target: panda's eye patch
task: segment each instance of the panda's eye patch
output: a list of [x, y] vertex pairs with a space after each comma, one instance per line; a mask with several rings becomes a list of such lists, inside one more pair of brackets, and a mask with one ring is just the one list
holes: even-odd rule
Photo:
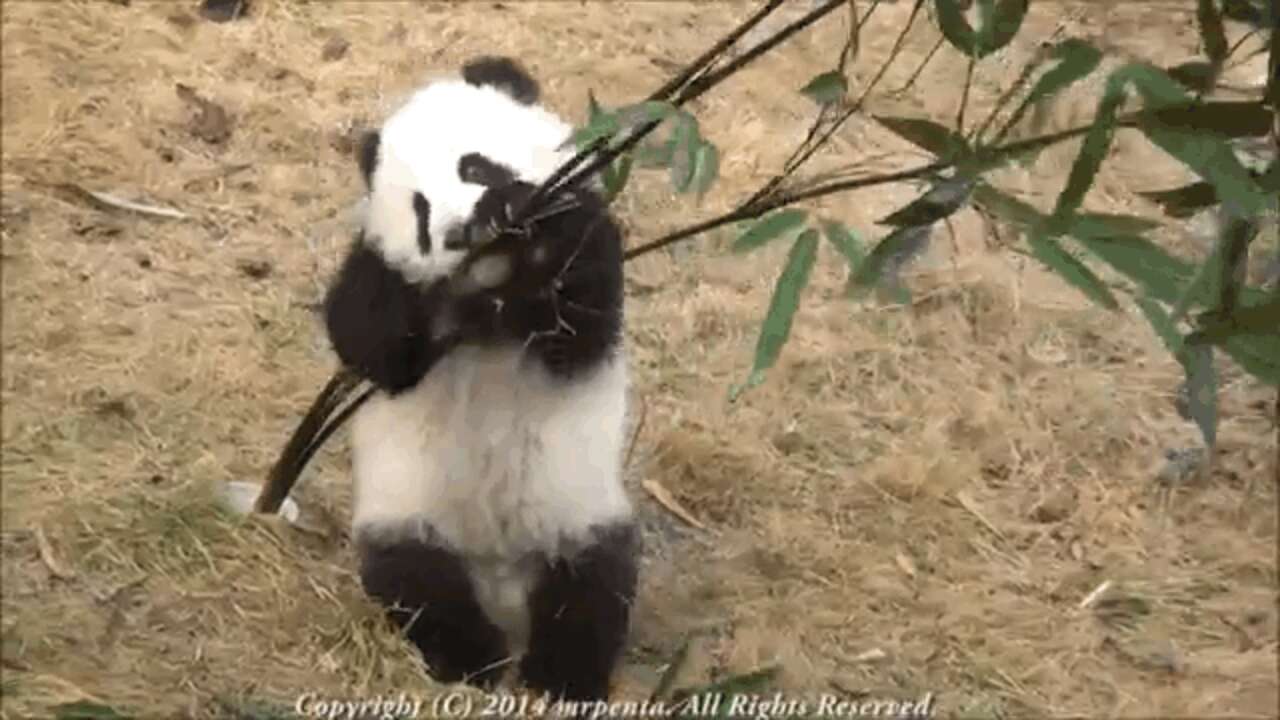
[[515, 175], [511, 170], [493, 161], [479, 153], [468, 153], [460, 158], [458, 165], [458, 172], [459, 178], [463, 183], [475, 184], [490, 188], [507, 185], [515, 181]]
[[419, 192], [414, 192], [412, 200], [412, 206], [415, 214], [417, 226], [417, 243], [422, 253], [430, 253], [432, 245], [429, 227], [430, 223], [430, 202]]

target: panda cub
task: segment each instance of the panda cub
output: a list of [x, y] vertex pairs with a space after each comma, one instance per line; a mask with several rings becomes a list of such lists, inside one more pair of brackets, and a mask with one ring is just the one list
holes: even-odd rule
[[373, 383], [378, 390], [353, 418], [351, 433], [354, 491], [353, 534], [363, 587], [420, 650], [436, 680], [492, 687], [511, 663], [525, 687], [558, 699], [607, 699], [612, 672], [624, 647], [636, 585], [640, 538], [621, 479], [627, 376], [622, 330], [623, 288], [621, 231], [594, 190], [581, 188], [554, 198], [552, 211], [517, 232], [499, 235], [495, 231], [573, 151], [564, 147], [573, 128], [539, 104], [539, 85], [515, 61], [487, 56], [465, 64], [459, 76], [430, 82], [360, 144], [359, 167], [369, 195], [361, 228], [324, 300], [326, 332], [342, 363]]

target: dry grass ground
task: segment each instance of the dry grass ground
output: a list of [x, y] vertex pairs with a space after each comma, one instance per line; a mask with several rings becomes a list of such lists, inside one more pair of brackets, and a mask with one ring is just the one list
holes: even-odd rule
[[[311, 533], [226, 516], [213, 500], [217, 482], [259, 479], [333, 364], [311, 309], [346, 240], [343, 214], [360, 192], [347, 130], [377, 119], [427, 75], [484, 51], [520, 55], [543, 80], [552, 105], [581, 120], [589, 87], [609, 104], [643, 96], [748, 11], [742, 3], [255, 3], [251, 19], [218, 25], [196, 18], [188, 2], [7, 2], [3, 4], [3, 718], [46, 717], [55, 704], [89, 698], [155, 716], [225, 717], [256, 702], [282, 708], [304, 691], [359, 695], [431, 688], [410, 651], [382, 628], [359, 590], [342, 525], [349, 499], [344, 442], [332, 442], [296, 491], [320, 521]], [[664, 487], [708, 529], [690, 530], [652, 506], [655, 535], [619, 696], [643, 695], [684, 637], [696, 636], [682, 685], [777, 662], [786, 692], [909, 697], [932, 691], [944, 716], [1275, 716], [1277, 707], [1276, 500], [1271, 392], [1228, 370], [1223, 395], [1222, 456], [1210, 478], [1165, 489], [1156, 480], [1167, 451], [1196, 445], [1197, 435], [1170, 402], [1180, 372], [1139, 317], [1106, 315], [1014, 253], [989, 249], [981, 221], [960, 217], [911, 280], [919, 303], [910, 311], [840, 301], [841, 262], [825, 247], [789, 346], [768, 381], [730, 406], [725, 392], [744, 376], [784, 247], [728, 258], [718, 236], [697, 241], [697, 252], [651, 255], [628, 267], [636, 405], [648, 408], [631, 471]], [[796, 91], [840, 46], [843, 19], [833, 18], [715, 92], [694, 109], [724, 153], [723, 180], [701, 208], [669, 196], [664, 177], [642, 177], [619, 204], [635, 243], [727, 206], [778, 167], [812, 111]], [[974, 118], [1035, 45], [1059, 26], [1129, 54], [1169, 64], [1196, 52], [1191, 2], [1080, 5], [1037, 3], [1017, 45], [977, 83]], [[871, 106], [883, 113], [953, 118], [964, 69], [945, 49], [910, 91], [894, 97], [938, 35], [927, 25], [914, 33]], [[1123, 134], [1088, 204], [1099, 210], [1149, 213], [1131, 191], [1178, 184], [1186, 175], [1139, 139]], [[878, 171], [919, 161], [911, 148], [868, 121], [854, 121], [839, 142], [847, 155]], [[68, 182], [180, 208], [194, 221], [141, 218], [91, 207], [54, 187]], [[829, 200], [822, 209], [862, 230], [916, 191], [897, 186]], [[910, 5], [899, 1], [876, 11], [854, 74], [863, 83], [886, 55]], [[998, 180], [1036, 203], [1052, 201], [1071, 148]], [[230, 135], [215, 144], [194, 136], [179, 82], [230, 111]], [[1081, 122], [1091, 110], [1088, 91], [1061, 106], [1051, 123]], [[1086, 611], [1078, 603], [1105, 580], [1112, 588]], [[1185, 229], [1171, 225], [1164, 239], [1186, 249]]]

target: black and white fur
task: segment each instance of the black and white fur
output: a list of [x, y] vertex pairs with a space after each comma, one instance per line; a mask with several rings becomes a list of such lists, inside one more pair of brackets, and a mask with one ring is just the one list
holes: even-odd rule
[[[459, 77], [430, 82], [361, 145], [359, 164], [369, 192], [362, 227], [325, 299], [326, 328], [340, 360], [380, 388], [352, 423], [354, 494], [353, 527], [362, 583], [419, 648], [437, 680], [492, 686], [511, 659], [517, 664], [519, 680], [532, 690], [579, 701], [605, 698], [626, 637], [637, 580], [638, 532], [621, 478], [627, 374], [622, 335], [623, 284], [621, 232], [594, 191], [581, 189], [556, 200], [565, 210], [536, 222], [525, 235], [494, 237], [491, 229], [567, 158], [571, 127], [538, 104], [539, 85], [509, 58], [484, 58], [467, 63]], [[460, 280], [446, 277], [462, 267]]]

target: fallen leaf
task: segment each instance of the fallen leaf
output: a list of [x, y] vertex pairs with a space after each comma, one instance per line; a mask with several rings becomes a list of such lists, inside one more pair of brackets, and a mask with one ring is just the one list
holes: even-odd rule
[[188, 29], [194, 26], [196, 21], [190, 14], [183, 12], [174, 12], [165, 18], [168, 22], [182, 29]]
[[179, 82], [175, 87], [179, 98], [194, 108], [195, 113], [189, 125], [189, 130], [194, 136], [211, 144], [221, 144], [231, 136], [232, 125], [230, 116], [223, 107], [198, 95], [193, 88]]
[[65, 568], [55, 555], [52, 546], [44, 532], [42, 527], [36, 526], [34, 530], [34, 534], [40, 559], [54, 577], [61, 579], [69, 579], [75, 577], [75, 573]]
[[111, 210], [125, 210], [141, 214], [176, 219], [188, 219], [192, 216], [175, 209], [144, 204], [127, 200], [111, 194], [89, 190], [73, 183], [62, 183], [53, 185], [53, 189], [61, 191], [100, 209]]
[[1079, 561], [1083, 560], [1085, 556], [1083, 545], [1077, 540], [1073, 540], [1070, 544], [1068, 549], [1070, 554], [1074, 560]]
[[955, 493], [955, 497], [959, 504], [997, 537], [1001, 540], [1005, 540], [1005, 536], [982, 512], [977, 502], [963, 489]]
[[857, 655], [852, 658], [853, 662], [874, 662], [887, 658], [887, 653], [883, 650], [879, 648], [873, 648]]
[[238, 270], [243, 274], [253, 279], [258, 280], [264, 279], [270, 275], [273, 269], [272, 265], [268, 260], [252, 259], [240, 259], [236, 264]]
[[335, 61], [340, 59], [347, 54], [350, 47], [350, 42], [344, 38], [338, 35], [333, 35], [326, 43], [323, 48], [321, 54], [322, 61]]
[[900, 569], [911, 578], [915, 578], [918, 572], [913, 561], [900, 551], [896, 553], [895, 560]]
[[643, 489], [667, 510], [688, 524], [700, 530], [707, 531], [706, 526], [694, 516], [677, 501], [664, 486], [654, 480], [646, 480], [641, 483]]
[[1112, 580], [1105, 580], [1100, 584], [1084, 598], [1080, 602], [1078, 607], [1081, 609], [1087, 609], [1093, 605], [1112, 587]]

